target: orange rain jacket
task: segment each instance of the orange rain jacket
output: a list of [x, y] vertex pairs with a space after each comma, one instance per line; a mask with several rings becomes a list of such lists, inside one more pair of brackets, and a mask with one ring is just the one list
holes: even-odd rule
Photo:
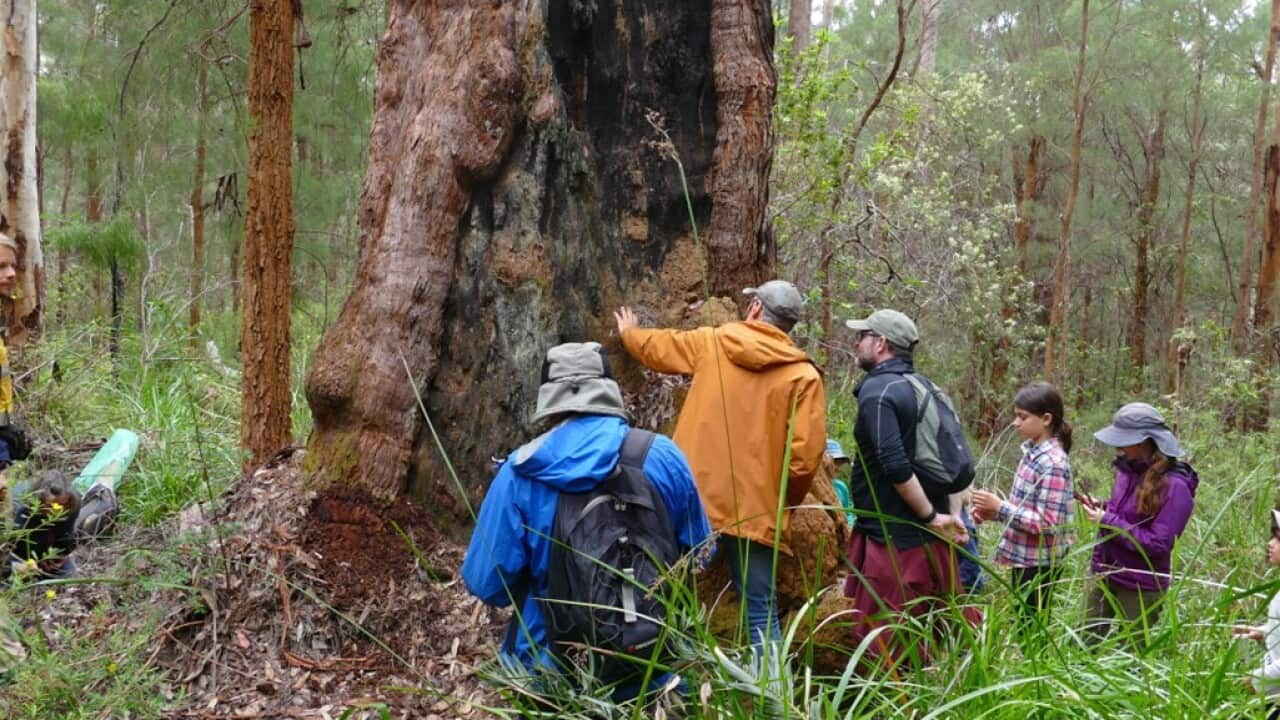
[[[744, 321], [686, 331], [637, 328], [628, 329], [621, 338], [629, 353], [647, 367], [660, 372], [692, 375], [692, 385], [679, 416], [673, 439], [687, 457], [712, 528], [726, 534], [749, 539], [791, 554], [788, 541], [789, 513], [783, 513], [783, 530], [776, 541], [778, 504], [784, 471], [788, 471], [786, 506], [800, 505], [820, 465], [826, 441], [826, 405], [821, 373], [809, 358], [782, 330], [762, 321]], [[783, 468], [793, 404], [794, 414], [788, 467]]]

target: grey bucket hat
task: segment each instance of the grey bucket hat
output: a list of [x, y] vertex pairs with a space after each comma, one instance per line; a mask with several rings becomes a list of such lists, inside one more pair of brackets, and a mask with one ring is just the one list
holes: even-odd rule
[[533, 417], [535, 423], [560, 413], [576, 413], [610, 415], [629, 420], [619, 386], [612, 378], [607, 356], [598, 342], [560, 344], [549, 349], [542, 368], [542, 383], [539, 389], [536, 411]]
[[1186, 453], [1158, 410], [1146, 403], [1135, 402], [1124, 405], [1115, 413], [1111, 424], [1094, 433], [1094, 437], [1100, 442], [1113, 447], [1126, 447], [1140, 444], [1148, 439], [1153, 440], [1160, 452], [1170, 458], [1184, 457]]

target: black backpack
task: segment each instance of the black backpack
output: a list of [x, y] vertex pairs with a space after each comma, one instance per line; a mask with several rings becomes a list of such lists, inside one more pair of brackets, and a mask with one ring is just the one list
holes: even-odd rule
[[622, 445], [619, 462], [610, 475], [586, 493], [561, 493], [553, 526], [547, 596], [541, 601], [552, 651], [564, 662], [590, 662], [594, 676], [612, 683], [640, 671], [651, 657], [665, 658], [664, 649], [655, 647], [664, 637], [665, 610], [659, 597], [665, 572], [679, 557], [673, 526], [660, 495], [643, 473], [642, 465], [655, 436], [652, 432], [631, 428]]
[[911, 464], [927, 496], [960, 492], [969, 487], [976, 474], [975, 463], [965, 435], [950, 398], [924, 376], [912, 373], [902, 375], [913, 388], [917, 402], [916, 449]]

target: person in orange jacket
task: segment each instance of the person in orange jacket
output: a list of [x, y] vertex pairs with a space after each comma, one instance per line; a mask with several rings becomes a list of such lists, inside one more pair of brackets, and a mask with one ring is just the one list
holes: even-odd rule
[[722, 534], [717, 551], [726, 553], [740, 597], [744, 598], [752, 646], [781, 641], [775, 604], [774, 551], [789, 555], [789, 507], [801, 504], [822, 461], [826, 438], [826, 404], [821, 373], [809, 356], [794, 344], [788, 333], [799, 319], [804, 300], [792, 282], [774, 280], [742, 291], [751, 297], [742, 321], [685, 331], [641, 328], [631, 308], [623, 307], [614, 315], [624, 348], [639, 362], [658, 372], [692, 375], [692, 383], [672, 438], [687, 457], [712, 528]]

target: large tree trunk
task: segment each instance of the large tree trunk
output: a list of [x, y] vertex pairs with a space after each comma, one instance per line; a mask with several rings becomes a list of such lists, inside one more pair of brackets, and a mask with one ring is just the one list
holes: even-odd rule
[[1071, 277], [1070, 232], [1073, 214], [1078, 195], [1082, 161], [1082, 138], [1088, 98], [1084, 85], [1089, 11], [1089, 0], [1084, 0], [1082, 5], [1080, 46], [1073, 84], [1073, 109], [1074, 119], [1072, 133], [1070, 179], [1067, 197], [1061, 217], [1058, 239], [1058, 250], [1052, 277], [1052, 296], [1045, 345], [1043, 377], [1051, 381], [1056, 381], [1068, 347], [1069, 305]]
[[1146, 342], [1151, 274], [1149, 256], [1153, 233], [1153, 219], [1156, 205], [1159, 200], [1161, 172], [1164, 150], [1164, 140], [1167, 112], [1162, 108], [1158, 114], [1156, 126], [1143, 141], [1145, 161], [1145, 179], [1137, 214], [1138, 227], [1133, 298], [1129, 329], [1129, 342], [1131, 357], [1134, 367], [1140, 370], [1146, 367]]
[[29, 333], [37, 333], [41, 330], [45, 282], [37, 185], [36, 138], [36, 115], [37, 19], [34, 0], [14, 0], [5, 11], [4, 58], [0, 65], [0, 125], [5, 133], [4, 161], [0, 168], [5, 194], [4, 214], [0, 221], [0, 231], [13, 238], [20, 249], [18, 285], [7, 321], [10, 344], [21, 344]]
[[205, 256], [205, 204], [203, 200], [203, 191], [206, 155], [206, 132], [208, 109], [207, 86], [207, 65], [197, 53], [195, 60], [198, 64], [196, 82], [197, 112], [197, 124], [194, 175], [190, 201], [192, 217], [192, 248], [190, 277], [189, 334], [191, 349], [197, 349], [199, 340]]
[[[540, 3], [436, 4], [391, 0], [387, 33], [379, 50], [369, 169], [360, 203], [360, 253], [354, 288], [337, 322], [323, 338], [306, 388], [316, 425], [308, 446], [307, 466], [320, 482], [353, 484], [384, 498], [407, 489], [459, 510], [441, 449], [472, 491], [486, 478], [490, 455], [503, 454], [530, 432], [542, 355], [551, 344], [569, 340], [608, 340], [612, 309], [621, 301], [636, 305], [653, 321], [666, 322], [704, 294], [704, 267], [713, 291], [733, 292], [768, 275], [775, 248], [763, 216], [771, 145], [770, 111], [775, 85], [769, 5], [761, 0], [717, 0], [709, 5], [632, 0], [591, 4], [552, 0]], [[698, 252], [673, 153], [685, 169], [695, 221], [710, 230], [707, 247]], [[651, 109], [671, 140], [665, 144], [645, 119]], [[415, 399], [415, 385], [421, 389], [432, 424], [426, 424]]]
[[291, 257], [295, 226], [292, 199], [292, 137], [294, 18], [292, 0], [250, 0], [250, 56], [248, 102], [254, 124], [249, 139], [247, 208], [243, 257], [243, 307], [241, 333], [242, 377], [241, 445], [247, 451], [246, 468], [260, 463], [291, 442], [289, 339], [291, 299]]
[[1245, 352], [1248, 346], [1249, 310], [1254, 256], [1256, 252], [1257, 217], [1263, 191], [1264, 171], [1264, 152], [1266, 144], [1266, 124], [1271, 88], [1271, 82], [1280, 30], [1280, 0], [1272, 0], [1267, 50], [1261, 76], [1261, 95], [1258, 113], [1255, 123], [1253, 163], [1253, 171], [1250, 196], [1246, 214], [1246, 233], [1236, 294], [1236, 305], [1231, 334], [1234, 348], [1238, 354]]
[[1172, 314], [1167, 341], [1167, 354], [1164, 390], [1166, 394], [1181, 394], [1182, 373], [1190, 352], [1189, 346], [1185, 350], [1175, 336], [1185, 322], [1185, 285], [1187, 256], [1193, 216], [1196, 179], [1199, 165], [1202, 140], [1206, 122], [1202, 117], [1203, 79], [1205, 63], [1204, 49], [1200, 48], [1199, 54], [1192, 112], [1188, 125], [1190, 129], [1190, 151], [1188, 174], [1178, 252], [1175, 263], [1175, 282]]

